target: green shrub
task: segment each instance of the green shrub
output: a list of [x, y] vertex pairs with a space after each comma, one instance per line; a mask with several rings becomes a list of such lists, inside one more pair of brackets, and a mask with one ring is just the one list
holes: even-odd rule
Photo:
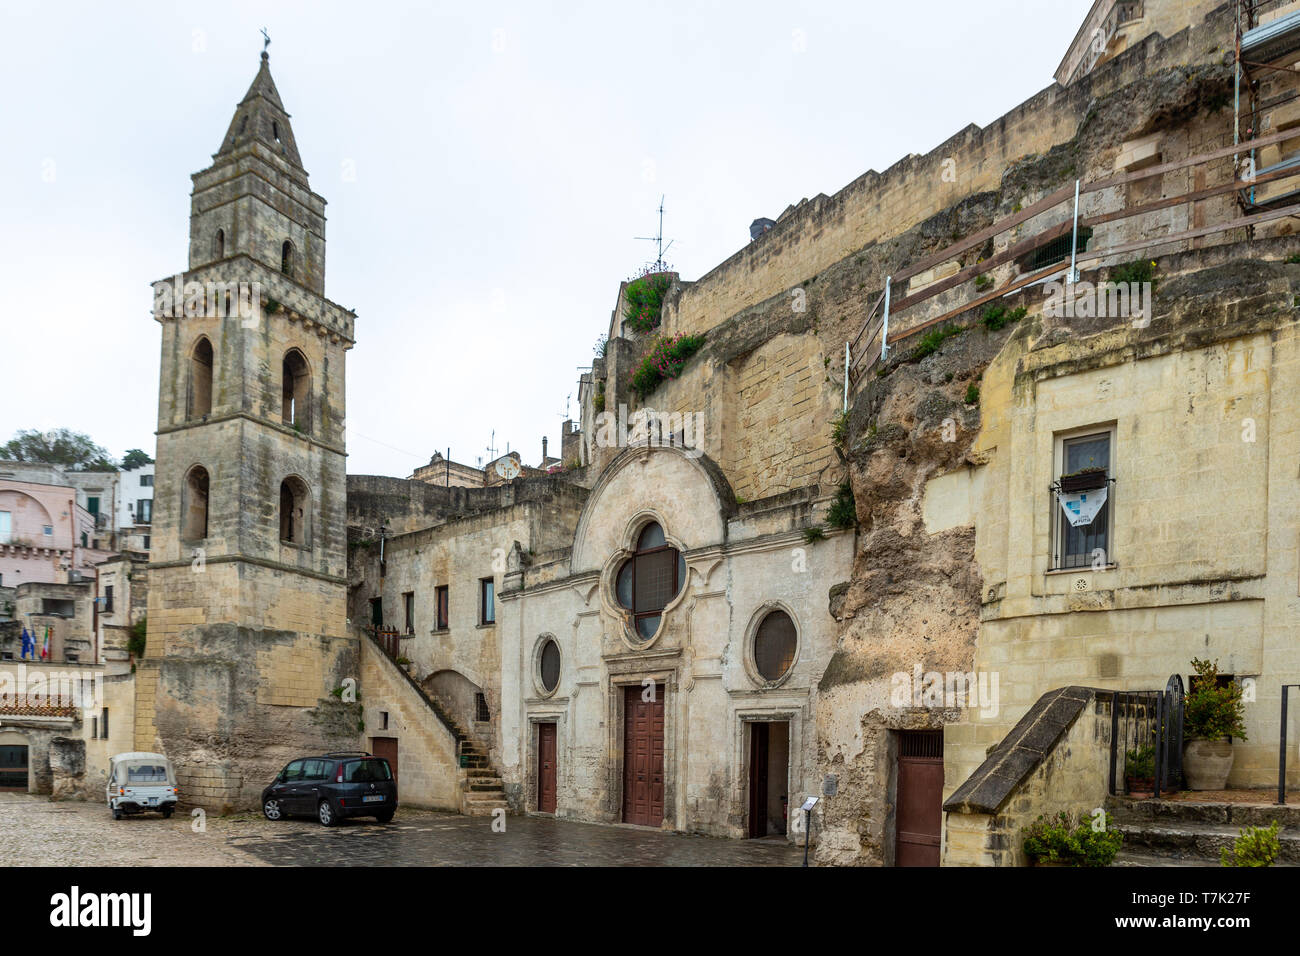
[[127, 648], [130, 654], [136, 658], [143, 658], [146, 650], [147, 620], [143, 616], [131, 626], [127, 644]]
[[981, 320], [986, 329], [990, 331], [996, 331], [1011, 323], [1017, 322], [1027, 314], [1027, 309], [1020, 307], [1010, 310], [1003, 306], [995, 306], [991, 305], [985, 308], [981, 316]]
[[1152, 260], [1142, 259], [1123, 264], [1112, 268], [1109, 275], [1109, 281], [1116, 283], [1145, 282], [1155, 282], [1156, 263]]
[[1244, 709], [1241, 686], [1233, 681], [1225, 686], [1218, 686], [1219, 673], [1217, 663], [1193, 658], [1191, 664], [1197, 674], [1184, 700], [1184, 736], [1189, 739], [1219, 740], [1228, 736], [1247, 740], [1244, 728]]
[[828, 509], [826, 519], [831, 526], [838, 529], [848, 529], [856, 526], [856, 507], [850, 483], [844, 482], [839, 487], [836, 497]]
[[1027, 856], [1037, 861], [1060, 863], [1072, 866], [1096, 867], [1109, 866], [1122, 845], [1124, 835], [1109, 828], [1109, 816], [1103, 813], [1100, 828], [1095, 828], [1091, 821], [1074, 822], [1068, 814], [1060, 812], [1052, 821], [1040, 815], [1037, 820], [1023, 831], [1023, 847]]
[[827, 537], [821, 527], [811, 527], [804, 530], [803, 537], [805, 543], [811, 545], [823, 540]]
[[632, 375], [631, 386], [643, 399], [654, 391], [663, 380], [677, 377], [689, 358], [703, 345], [704, 336], [682, 334], [675, 337], [661, 337], [657, 339]]
[[942, 328], [932, 329], [923, 335], [911, 355], [911, 360], [918, 360], [935, 352], [946, 339], [960, 334], [966, 329], [961, 326], [947, 325]]
[[670, 273], [661, 272], [644, 275], [629, 282], [624, 291], [625, 306], [624, 316], [631, 328], [642, 335], [659, 327], [663, 300], [673, 279]]
[[1279, 821], [1275, 821], [1267, 827], [1248, 827], [1240, 830], [1231, 850], [1225, 847], [1221, 851], [1221, 865], [1227, 867], [1267, 867], [1273, 864], [1280, 853], [1279, 830]]
[[993, 279], [986, 274], [981, 274], [975, 278], [974, 283], [977, 291], [983, 291], [993, 284]]
[[1129, 749], [1126, 753], [1124, 775], [1132, 778], [1147, 779], [1155, 777], [1155, 753], [1153, 745], [1147, 744], [1134, 749]]
[[1284, 262], [1288, 264], [1300, 264], [1300, 253], [1293, 253], [1286, 258]]
[[979, 387], [973, 383], [969, 383], [967, 387], [965, 395], [965, 404], [972, 405], [978, 403], [980, 392]]
[[849, 420], [850, 416], [848, 411], [844, 411], [839, 414], [831, 421], [832, 429], [831, 437], [834, 444], [841, 447], [847, 439], [848, 435]]

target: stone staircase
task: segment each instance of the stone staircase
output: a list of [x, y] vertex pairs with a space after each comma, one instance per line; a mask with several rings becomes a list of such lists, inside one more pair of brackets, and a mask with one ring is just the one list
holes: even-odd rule
[[485, 746], [476, 736], [466, 730], [457, 722], [443, 702], [423, 688], [403, 667], [399, 666], [383, 645], [371, 632], [366, 634], [388, 662], [415, 691], [455, 739], [456, 753], [458, 759], [461, 791], [460, 813], [473, 816], [486, 816], [498, 809], [509, 810], [502, 779], [492, 766]]
[[1250, 803], [1155, 799], [1137, 800], [1120, 797], [1109, 797], [1106, 805], [1114, 826], [1124, 834], [1124, 844], [1113, 865], [1131, 867], [1219, 867], [1221, 849], [1231, 848], [1241, 829], [1252, 826], [1267, 826], [1275, 820], [1280, 823], [1280, 853], [1275, 866], [1300, 866], [1300, 805], [1279, 806], [1266, 803], [1268, 795], [1261, 791], [1260, 802]]
[[461, 813], [472, 816], [490, 815], [497, 809], [509, 810], [503, 783], [499, 774], [491, 765], [486, 749], [476, 737], [467, 733], [448, 715], [447, 722], [457, 742], [457, 749], [462, 775]]

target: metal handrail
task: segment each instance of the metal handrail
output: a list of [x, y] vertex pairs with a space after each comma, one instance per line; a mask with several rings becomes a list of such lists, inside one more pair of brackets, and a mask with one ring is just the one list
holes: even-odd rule
[[[893, 273], [894, 283], [906, 280], [930, 267], [946, 261], [1063, 203], [1071, 201], [1076, 195], [1075, 183], [1047, 195], [1035, 203]], [[1189, 167], [1203, 165], [1243, 151], [1255, 150], [1285, 140], [1294, 131], [1282, 131], [1214, 149], [1208, 152], [1089, 182], [1079, 184], [1077, 196], [1127, 184]], [[1300, 204], [1263, 214], [1243, 217], [1171, 236], [1162, 236], [1089, 252], [1078, 260], [1096, 262], [1109, 256], [1131, 252], [1226, 231], [1284, 216], [1300, 214]], [[1204, 190], [1193, 190], [1176, 197], [1164, 197], [1156, 202], [1127, 207], [1096, 217], [1079, 218], [1080, 227], [1088, 226], [1094, 219], [1107, 222], [1142, 215], [1177, 204], [1200, 201], [1208, 191], [1243, 188], [1254, 183], [1238, 179], [1234, 173], [1232, 182]], [[978, 296], [971, 302], [891, 336], [897, 341], [1005, 295], [1063, 268], [1058, 263], [1034, 274], [1032, 279], [1022, 276], [993, 291]], [[857, 353], [850, 368], [857, 378], [874, 366], [877, 359], [867, 350], [858, 350], [857, 345], [870, 328], [872, 340], [877, 330], [871, 327], [883, 297], [883, 293], [852, 341], [852, 350]], [[953, 281], [966, 274], [967, 269], [948, 279], [938, 282], [900, 300], [894, 307], [895, 312], [920, 303], [952, 287]], [[1065, 223], [1055, 223], [1016, 246], [1057, 237]], [[1300, 177], [1300, 170], [1281, 172]], [[859, 373], [859, 365], [868, 357], [865, 367]], [[1268, 178], [1288, 178], [1278, 173]]]
[[1292, 688], [1300, 688], [1300, 684], [1282, 684], [1281, 689], [1281, 703], [1279, 745], [1278, 805], [1285, 805], [1286, 799], [1286, 788], [1285, 777], [1286, 769], [1287, 733], [1288, 691]]

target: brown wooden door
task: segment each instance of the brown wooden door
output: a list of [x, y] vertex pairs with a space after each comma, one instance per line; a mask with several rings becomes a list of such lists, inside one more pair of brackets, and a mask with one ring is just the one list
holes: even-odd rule
[[398, 781], [399, 770], [398, 765], [398, 738], [384, 737], [371, 737], [371, 751], [375, 756], [385, 758], [390, 766], [395, 783]]
[[625, 692], [625, 723], [623, 819], [626, 823], [657, 827], [663, 822], [664, 802], [664, 685], [656, 685], [653, 701], [642, 700], [646, 687], [628, 687]]
[[750, 743], [749, 818], [749, 837], [762, 837], [767, 835], [768, 788], [769, 723], [750, 723]]
[[896, 812], [896, 865], [902, 867], [927, 867], [939, 865], [943, 782], [943, 746], [942, 731], [899, 732], [898, 750]]
[[538, 760], [538, 811], [546, 813], [555, 813], [556, 806], [556, 723], [538, 723]]

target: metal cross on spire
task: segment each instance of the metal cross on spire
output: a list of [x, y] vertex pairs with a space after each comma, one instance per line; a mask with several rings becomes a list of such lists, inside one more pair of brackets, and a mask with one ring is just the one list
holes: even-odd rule
[[264, 39], [264, 54], [269, 46], [271, 41], [268, 32], [264, 26], [260, 31]]

